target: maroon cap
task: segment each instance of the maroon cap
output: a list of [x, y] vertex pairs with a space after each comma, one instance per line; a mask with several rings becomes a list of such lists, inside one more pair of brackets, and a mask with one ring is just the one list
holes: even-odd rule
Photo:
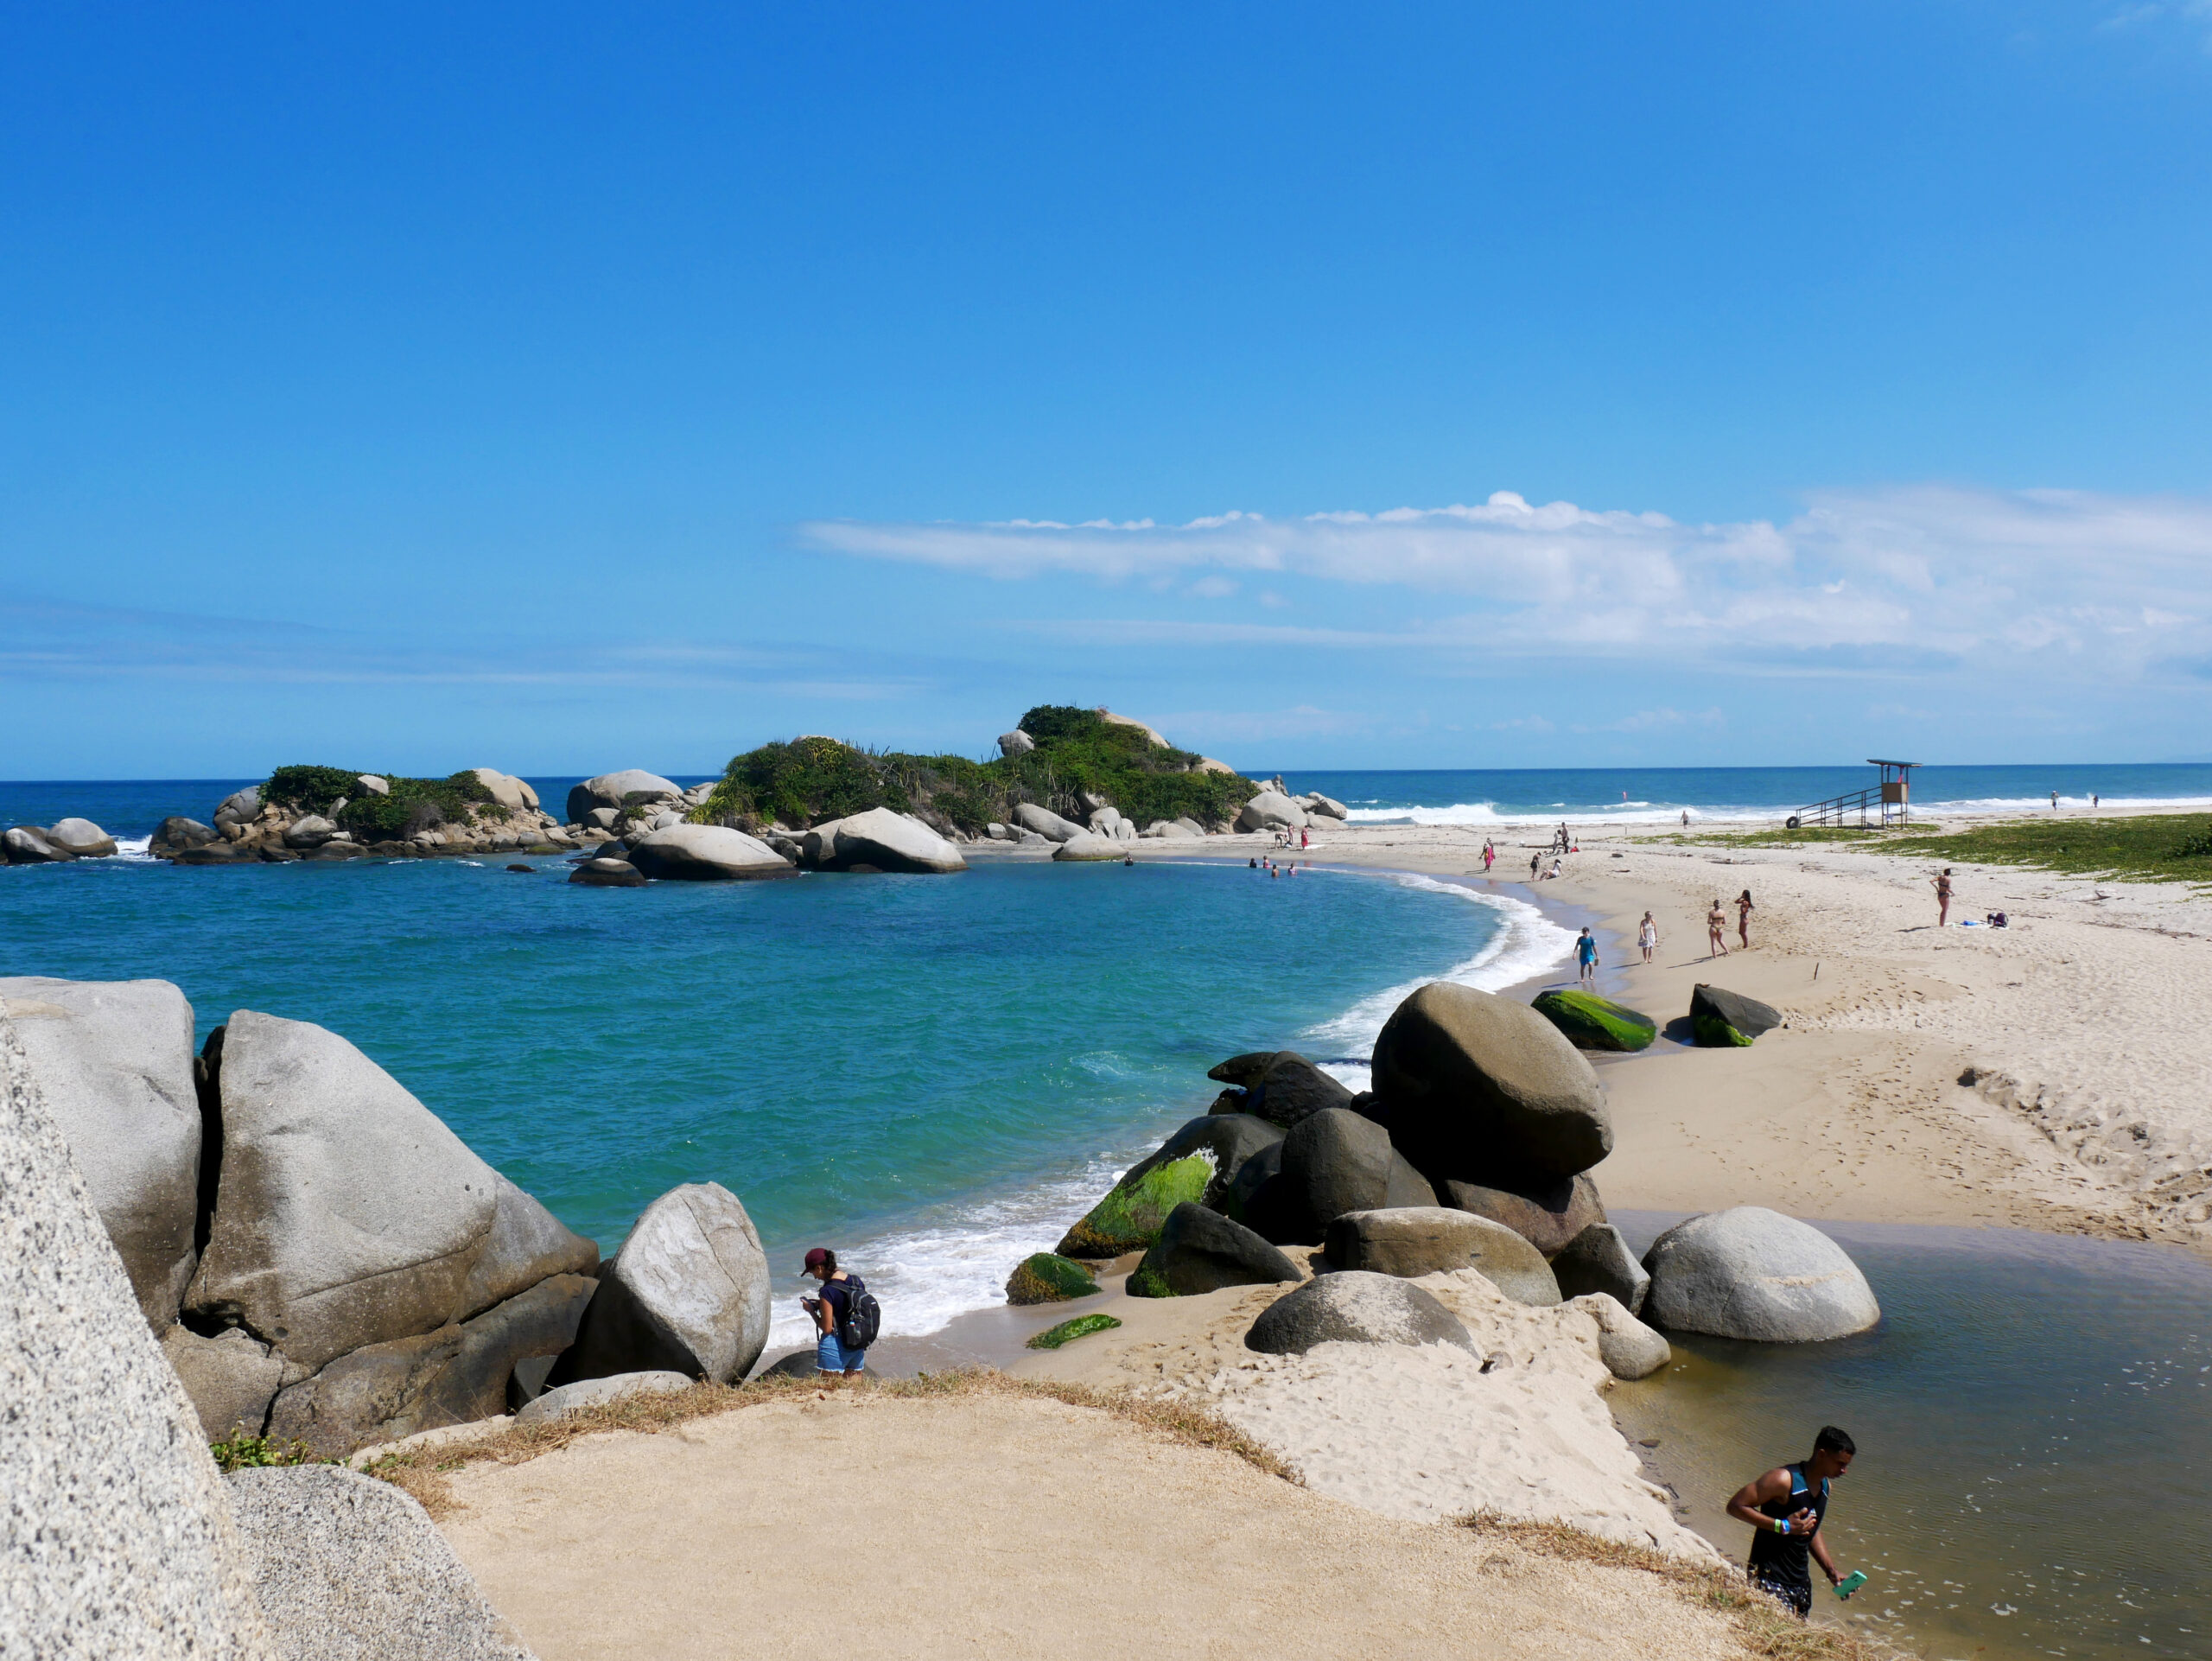
[[830, 1253], [824, 1248], [813, 1248], [805, 1254], [804, 1268], [810, 1270], [823, 1265], [830, 1261]]

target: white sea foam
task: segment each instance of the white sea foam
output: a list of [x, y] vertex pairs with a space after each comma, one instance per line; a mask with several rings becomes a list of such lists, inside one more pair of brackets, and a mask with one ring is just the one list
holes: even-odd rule
[[[947, 1207], [926, 1222], [839, 1247], [841, 1260], [866, 1280], [882, 1302], [887, 1335], [922, 1337], [941, 1330], [961, 1314], [1000, 1304], [1011, 1267], [1033, 1252], [1052, 1250], [1071, 1225], [1153, 1144], [1149, 1138], [1126, 1149], [1103, 1152], [1080, 1171], [1010, 1196]], [[1340, 1015], [1307, 1028], [1300, 1036], [1308, 1048], [1333, 1058], [1367, 1053], [1395, 1005], [1419, 986], [1439, 978], [1493, 991], [1528, 979], [1565, 960], [1575, 937], [1524, 901], [1408, 873], [1317, 870], [1311, 875], [1387, 881], [1406, 888], [1446, 894], [1498, 913], [1499, 928], [1471, 957], [1438, 976], [1402, 983], [1363, 998]], [[772, 1352], [810, 1343], [813, 1324], [797, 1302], [806, 1289], [785, 1263], [775, 1265], [776, 1295], [769, 1343]], [[1366, 1087], [1368, 1070], [1364, 1061], [1332, 1060], [1325, 1069], [1355, 1090]], [[1095, 1053], [1075, 1063], [1100, 1077], [1122, 1075], [1122, 1058]]]
[[1572, 824], [1680, 824], [1685, 811], [1693, 824], [1779, 819], [1788, 810], [1775, 808], [1671, 805], [1631, 801], [1567, 810], [1559, 804], [1542, 811], [1499, 811], [1494, 803], [1455, 804], [1451, 805], [1350, 808], [1349, 820], [1361, 824], [1487, 827], [1552, 826], [1564, 818]]

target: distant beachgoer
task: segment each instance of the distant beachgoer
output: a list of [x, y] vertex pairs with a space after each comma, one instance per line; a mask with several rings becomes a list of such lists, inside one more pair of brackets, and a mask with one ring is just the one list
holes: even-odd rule
[[1548, 870], [1545, 875], [1547, 879], [1556, 879], [1561, 875], [1561, 858], [1555, 855]]
[[1743, 891], [1735, 903], [1738, 911], [1739, 939], [1743, 947], [1748, 950], [1748, 918], [1755, 908], [1750, 891], [1747, 888]]
[[1659, 936], [1653, 913], [1648, 910], [1643, 914], [1639, 926], [1638, 938], [1643, 962], [1648, 964], [1652, 962], [1654, 951], [1658, 943]]
[[1589, 928], [1584, 926], [1575, 945], [1580, 983], [1584, 988], [1594, 990], [1594, 979], [1598, 959], [1596, 945]]
[[1946, 925], [1948, 920], [1948, 909], [1953, 895], [1952, 879], [1952, 868], [1944, 868], [1941, 875], [1933, 880], [1933, 884], [1939, 903], [1939, 927]]
[[2050, 803], [2052, 810], [2055, 813], [2058, 808], [2058, 794], [2054, 790], [2050, 794]]
[[1799, 1463], [1775, 1467], [1741, 1488], [1727, 1503], [1727, 1515], [1756, 1529], [1749, 1556], [1748, 1575], [1753, 1584], [1805, 1618], [1809, 1614], [1812, 1594], [1808, 1563], [1808, 1553], [1842, 1597], [1850, 1594], [1840, 1583], [1844, 1578], [1827, 1550], [1821, 1531], [1829, 1499], [1831, 1481], [1848, 1472], [1856, 1448], [1850, 1435], [1831, 1425], [1819, 1430], [1811, 1457]]
[[1135, 863], [1133, 854], [1125, 854], [1123, 862], [1125, 866], [1132, 866]]
[[1681, 820], [1682, 826], [1686, 828], [1689, 823], [1688, 812], [1686, 809], [1681, 812]]
[[1539, 879], [1541, 857], [1541, 854], [1535, 854], [1531, 856], [1530, 866], [1530, 880], [1533, 881]]
[[2094, 810], [2101, 805], [2101, 795], [2092, 792], [2092, 805]]
[[865, 1282], [838, 1268], [835, 1252], [819, 1246], [805, 1253], [804, 1272], [822, 1283], [821, 1298], [801, 1298], [802, 1306], [815, 1321], [819, 1335], [817, 1350], [817, 1371], [824, 1379], [854, 1379], [865, 1369], [866, 1346], [848, 1349], [841, 1334], [849, 1330], [852, 1300], [865, 1290]]
[[1707, 917], [1711, 956], [1729, 955], [1725, 942], [1726, 917], [1717, 895], [1713, 901]]
[[1269, 875], [1272, 879], [1279, 879], [1281, 875], [1281, 869], [1271, 862], [1268, 868]]
[[1299, 845], [1301, 850], [1310, 848], [1310, 831], [1305, 828], [1301, 828], [1300, 831], [1300, 839]]
[[1260, 863], [1259, 858], [1255, 855], [1248, 861], [1249, 869], [1258, 869]]
[[1486, 838], [1483, 851], [1482, 857], [1485, 875], [1489, 874], [1495, 861], [1495, 849]]

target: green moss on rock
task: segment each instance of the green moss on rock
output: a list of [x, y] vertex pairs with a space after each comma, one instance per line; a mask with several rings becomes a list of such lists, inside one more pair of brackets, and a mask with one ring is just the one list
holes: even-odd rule
[[1693, 1014], [1693, 1029], [1696, 1043], [1701, 1047], [1751, 1047], [1756, 1040], [1717, 1016], [1701, 1013]]
[[1176, 1295], [1165, 1276], [1157, 1268], [1141, 1264], [1128, 1278], [1126, 1289], [1129, 1295], [1149, 1298], [1166, 1298]]
[[1168, 1214], [1181, 1202], [1199, 1200], [1215, 1174], [1213, 1160], [1201, 1154], [1165, 1164], [1110, 1191], [1059, 1243], [1058, 1254], [1065, 1257], [1108, 1258], [1148, 1248], [1157, 1238]]
[[1559, 990], [1544, 991], [1533, 1000], [1533, 1007], [1580, 1048], [1632, 1053], [1648, 1047], [1656, 1037], [1657, 1022], [1644, 1014], [1589, 992]]
[[1022, 1306], [1070, 1301], [1096, 1294], [1099, 1289], [1090, 1269], [1065, 1257], [1042, 1252], [1031, 1255], [1015, 1268], [1006, 1284], [1009, 1304]]
[[1074, 1318], [1033, 1335], [1027, 1340], [1027, 1347], [1041, 1350], [1056, 1350], [1071, 1340], [1098, 1332], [1118, 1328], [1122, 1323], [1116, 1318], [1103, 1314], [1092, 1314]]

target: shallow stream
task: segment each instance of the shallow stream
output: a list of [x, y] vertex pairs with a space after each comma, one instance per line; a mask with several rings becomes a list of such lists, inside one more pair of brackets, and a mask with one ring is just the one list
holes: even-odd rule
[[[2212, 1264], [2177, 1249], [2011, 1231], [1836, 1223], [1819, 1225], [1853, 1256], [1877, 1291], [1885, 1318], [1874, 1332], [1824, 1345], [1764, 1346], [1678, 1335], [1675, 1366], [1611, 1397], [1618, 1420], [1643, 1448], [1654, 1476], [1681, 1496], [1683, 1521], [1740, 1560], [1749, 1532], [1724, 1516], [1728, 1494], [1763, 1469], [1805, 1457], [1823, 1422], [1841, 1425], [1859, 1447], [1854, 1467], [1837, 1485], [1827, 1528], [1840, 1568], [1866, 1569], [1871, 1581], [1849, 1605], [1839, 1605], [1815, 1575], [1817, 1619], [1860, 1620], [1935, 1661], [2010, 1661], [2010, 1658], [2212, 1657]], [[1675, 1217], [1622, 1212], [1614, 1218], [1638, 1251]]]

